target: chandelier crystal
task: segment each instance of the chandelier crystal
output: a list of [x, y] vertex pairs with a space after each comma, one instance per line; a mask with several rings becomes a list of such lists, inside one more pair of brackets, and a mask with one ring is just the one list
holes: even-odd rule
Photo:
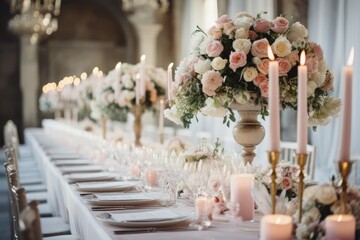
[[21, 35], [26, 35], [31, 37], [30, 40], [33, 44], [37, 42], [40, 38], [45, 36], [50, 35], [58, 29], [58, 23], [56, 17], [59, 15], [60, 11], [61, 0], [11, 0], [10, 10], [14, 14], [13, 18], [9, 20], [8, 26], [11, 31], [16, 34]]

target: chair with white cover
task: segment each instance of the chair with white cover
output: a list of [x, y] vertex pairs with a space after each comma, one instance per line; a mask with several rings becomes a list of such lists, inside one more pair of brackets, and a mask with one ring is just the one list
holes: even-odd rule
[[[295, 142], [281, 142], [280, 145], [281, 158], [279, 159], [282, 160], [289, 161], [290, 163], [295, 164], [297, 163], [296, 159], [297, 143]], [[312, 180], [314, 179], [314, 172], [316, 153], [316, 147], [308, 144], [307, 147], [308, 159], [305, 167], [305, 171], [308, 177]]]

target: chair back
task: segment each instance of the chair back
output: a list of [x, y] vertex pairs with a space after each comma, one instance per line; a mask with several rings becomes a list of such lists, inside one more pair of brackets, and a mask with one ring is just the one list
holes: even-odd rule
[[5, 125], [4, 128], [4, 140], [5, 146], [12, 147], [15, 149], [15, 153], [18, 160], [20, 155], [19, 152], [19, 140], [17, 128], [16, 126], [12, 120], [8, 120]]
[[[290, 163], [295, 164], [297, 163], [296, 158], [297, 143], [295, 142], [281, 142], [280, 146], [281, 156], [281, 160], [289, 161]], [[308, 177], [309, 177], [314, 180], [314, 172], [316, 153], [316, 147], [312, 145], [307, 145], [307, 149], [308, 157], [307, 163], [305, 167], [305, 171]]]
[[38, 202], [36, 201], [31, 201], [20, 214], [19, 221], [19, 226], [21, 237], [22, 240], [40, 240], [42, 239], [42, 235], [40, 217], [38, 207]]

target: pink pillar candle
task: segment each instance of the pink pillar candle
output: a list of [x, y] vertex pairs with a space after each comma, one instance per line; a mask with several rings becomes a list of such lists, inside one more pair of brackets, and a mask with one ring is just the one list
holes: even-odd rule
[[208, 203], [208, 199], [205, 197], [197, 197], [195, 201], [196, 212], [196, 216], [199, 220], [207, 217], [208, 215], [208, 206], [207, 208]]
[[340, 138], [339, 161], [349, 161], [350, 159], [351, 132], [352, 104], [352, 79], [353, 71], [351, 66], [353, 61], [354, 55], [354, 48], [352, 48], [349, 56], [348, 65], [344, 67], [343, 72], [344, 79], [343, 82], [343, 88], [342, 119]]
[[146, 82], [145, 77], [146, 79], [145, 73], [146, 75], [145, 70], [145, 62], [146, 56], [144, 55], [141, 56], [140, 69], [140, 97], [145, 97], [146, 91]]
[[305, 53], [303, 50], [301, 54], [300, 64], [301, 64], [298, 68], [298, 88], [297, 111], [297, 153], [305, 154], [307, 153], [308, 131], [307, 127], [308, 123], [307, 104], [307, 66], [303, 64], [305, 64]]
[[273, 215], [267, 215], [263, 217], [262, 216], [260, 227], [260, 240], [289, 240], [291, 239], [292, 227], [292, 219], [291, 217], [286, 215], [275, 214]]
[[325, 223], [326, 239], [329, 240], [355, 240], [355, 233], [356, 229], [355, 225], [355, 218], [351, 215], [330, 215], [325, 219]]
[[154, 169], [149, 169], [145, 172], [145, 176], [147, 185], [152, 187], [157, 185], [158, 183], [158, 175], [156, 170]]
[[269, 116], [269, 122], [270, 126], [269, 131], [269, 151], [280, 151], [280, 111], [279, 88], [279, 65], [277, 60], [276, 62], [273, 54], [269, 45], [268, 50], [269, 57], [272, 61], [269, 62], [269, 96], [268, 100]]
[[254, 200], [252, 192], [253, 187], [254, 183], [254, 176], [251, 174], [236, 174], [231, 176], [230, 188], [231, 196], [231, 203], [235, 211], [235, 216], [240, 217], [245, 221], [253, 219], [254, 215]]
[[139, 166], [136, 164], [131, 164], [130, 168], [130, 172], [132, 177], [139, 177], [141, 173]]

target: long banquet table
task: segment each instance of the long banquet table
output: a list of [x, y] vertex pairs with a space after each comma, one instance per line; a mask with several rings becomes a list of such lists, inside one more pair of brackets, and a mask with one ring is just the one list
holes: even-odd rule
[[[255, 212], [255, 220], [252, 222], [248, 222], [241, 224], [228, 221], [227, 218], [215, 219], [212, 223], [211, 227], [205, 230], [199, 231], [192, 229], [187, 229], [179, 231], [160, 231], [145, 233], [114, 234], [114, 230], [120, 228], [103, 223], [95, 217], [102, 211], [92, 211], [91, 208], [78, 192], [68, 182], [57, 166], [53, 164], [50, 158], [42, 147], [39, 141], [48, 138], [45, 133], [44, 129], [28, 129], [25, 131], [26, 141], [32, 148], [34, 155], [38, 161], [44, 181], [47, 185], [49, 197], [48, 202], [52, 209], [54, 216], [61, 216], [64, 220], [70, 224], [72, 234], [86, 240], [129, 239], [145, 239], [149, 240], [154, 239], [158, 240], [165, 239], [191, 239], [208, 240], [212, 239], [216, 240], [221, 239], [259, 239], [259, 223], [261, 215]], [[81, 130], [52, 121], [47, 123], [55, 126], [60, 124], [60, 128], [75, 132]], [[181, 210], [191, 212], [195, 210], [191, 207], [188, 207], [180, 205]], [[61, 146], [61, 141], [58, 146]]]

